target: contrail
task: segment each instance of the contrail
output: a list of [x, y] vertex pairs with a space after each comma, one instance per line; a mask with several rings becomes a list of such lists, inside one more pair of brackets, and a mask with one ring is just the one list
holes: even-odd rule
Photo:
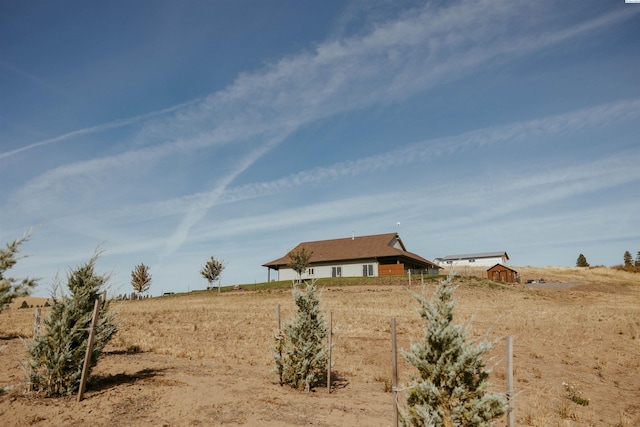
[[125, 119], [120, 119], [110, 122], [69, 132], [59, 136], [41, 141], [9, 151], [0, 154], [0, 159], [7, 158], [19, 153], [43, 146], [52, 144], [70, 139], [77, 136], [96, 133], [125, 126], [131, 125], [143, 120], [153, 117], [169, 113], [199, 101], [196, 99], [160, 110], [151, 112]]
[[172, 254], [184, 244], [192, 227], [198, 223], [216, 203], [224, 193], [229, 184], [239, 175], [245, 171], [253, 164], [264, 155], [282, 142], [292, 132], [288, 129], [271, 139], [261, 147], [251, 152], [241, 160], [235, 169], [226, 176], [221, 179], [214, 189], [207, 194], [207, 197], [195, 203], [188, 212], [169, 238], [161, 255], [162, 259]]

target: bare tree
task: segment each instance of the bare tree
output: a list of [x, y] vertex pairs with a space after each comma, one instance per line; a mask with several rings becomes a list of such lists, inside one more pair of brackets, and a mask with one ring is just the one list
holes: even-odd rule
[[[219, 260], [212, 256], [209, 261], [207, 261], [199, 273], [209, 282], [209, 288], [213, 288], [213, 282], [220, 280], [220, 276], [226, 265], [223, 260]], [[220, 291], [220, 283], [218, 283], [218, 291]]]
[[152, 283], [152, 278], [149, 272], [149, 267], [143, 263], [136, 266], [131, 273], [132, 278], [131, 283], [133, 288], [137, 293], [139, 298], [141, 294], [148, 291]]

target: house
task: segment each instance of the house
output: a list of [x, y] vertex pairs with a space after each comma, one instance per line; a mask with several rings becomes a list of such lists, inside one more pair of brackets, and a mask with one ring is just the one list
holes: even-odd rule
[[[358, 236], [329, 240], [305, 242], [299, 244], [292, 250], [297, 251], [303, 249], [312, 252], [307, 271], [302, 274], [302, 279], [334, 277], [355, 277], [401, 275], [406, 274], [408, 270], [415, 274], [422, 272], [429, 274], [438, 274], [440, 267], [432, 262], [416, 254], [407, 251], [397, 232], [384, 234], [365, 236]], [[278, 280], [294, 280], [298, 278], [297, 273], [289, 267], [290, 258], [286, 255], [262, 265], [268, 268], [268, 280], [271, 281], [271, 270], [278, 271]]]
[[502, 282], [515, 283], [519, 282], [519, 277], [518, 272], [508, 267], [504, 266], [500, 264], [497, 264], [487, 270], [487, 277], [489, 280]]
[[499, 252], [476, 253], [472, 254], [449, 255], [442, 258], [435, 258], [433, 261], [442, 267], [454, 267], [458, 266], [477, 267], [485, 267], [492, 266], [496, 264], [500, 264], [504, 265], [508, 263], [509, 258], [507, 253], [504, 250]]

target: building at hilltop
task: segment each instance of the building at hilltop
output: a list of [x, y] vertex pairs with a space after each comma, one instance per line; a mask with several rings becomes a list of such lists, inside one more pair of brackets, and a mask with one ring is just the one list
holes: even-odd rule
[[437, 263], [440, 267], [457, 267], [461, 266], [468, 267], [489, 267], [498, 264], [506, 265], [509, 260], [508, 254], [504, 251], [497, 252], [475, 253], [470, 254], [448, 255], [442, 258], [435, 258], [433, 262]]
[[[429, 274], [438, 274], [440, 267], [436, 264], [414, 253], [407, 251], [398, 233], [383, 234], [307, 242], [300, 243], [292, 251], [298, 251], [304, 249], [312, 253], [307, 271], [302, 274], [302, 279], [337, 277], [359, 277], [401, 275], [406, 274], [409, 270], [416, 275], [422, 272]], [[271, 281], [271, 270], [277, 271], [278, 280], [294, 280], [298, 278], [297, 273], [288, 266], [290, 260], [287, 254], [263, 265], [268, 268], [268, 280]]]

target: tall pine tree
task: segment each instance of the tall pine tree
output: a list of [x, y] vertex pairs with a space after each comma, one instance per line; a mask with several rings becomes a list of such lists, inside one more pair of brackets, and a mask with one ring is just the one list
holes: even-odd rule
[[[101, 298], [102, 290], [110, 276], [95, 274], [95, 265], [99, 254], [97, 253], [86, 263], [68, 273], [67, 284], [70, 294], [54, 300], [49, 317], [44, 320], [44, 333], [34, 337], [28, 349], [30, 359], [27, 365], [30, 381], [35, 391], [44, 391], [47, 396], [58, 396], [76, 393], [79, 388], [84, 360], [88, 342], [89, 330], [96, 299]], [[106, 300], [101, 306], [96, 330], [93, 350], [91, 354], [89, 372], [95, 365], [104, 348], [118, 328], [114, 325], [114, 315], [109, 310], [109, 304]]]
[[430, 301], [419, 295], [415, 296], [420, 304], [419, 313], [426, 323], [423, 341], [411, 345], [410, 351], [402, 351], [405, 360], [418, 370], [418, 375], [414, 375], [406, 388], [408, 411], [402, 418], [404, 424], [412, 426], [491, 426], [491, 420], [503, 414], [505, 409], [505, 402], [499, 394], [487, 393], [489, 372], [485, 368], [485, 363], [481, 357], [491, 349], [491, 344], [485, 341], [474, 346], [474, 342], [467, 339], [469, 327], [453, 324], [453, 311], [456, 303], [450, 299], [455, 290], [450, 276], [437, 287]]
[[586, 258], [581, 252], [578, 257], [576, 261], [576, 267], [589, 267], [589, 263], [588, 263]]

